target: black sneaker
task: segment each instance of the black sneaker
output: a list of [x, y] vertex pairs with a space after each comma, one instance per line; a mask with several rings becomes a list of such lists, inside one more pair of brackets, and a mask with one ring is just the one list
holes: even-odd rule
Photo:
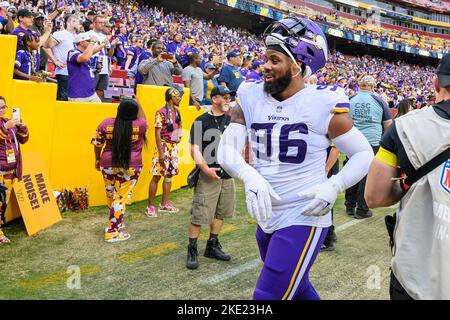
[[351, 216], [355, 215], [355, 208], [353, 207], [354, 208], [347, 207], [346, 210], [347, 215], [353, 215]]
[[205, 249], [204, 256], [208, 258], [214, 258], [218, 260], [227, 261], [231, 259], [230, 255], [226, 254], [222, 250], [221, 244], [219, 243], [218, 239], [213, 238], [207, 241], [207, 245]]
[[359, 211], [357, 210], [354, 216], [356, 220], [357, 219], [364, 219], [369, 218], [373, 216], [373, 212], [371, 210], [365, 211], [367, 212], [363, 211]]
[[334, 244], [335, 243], [331, 242], [327, 244], [323, 243], [320, 250], [321, 252], [330, 251], [334, 251], [335, 249]]
[[198, 254], [197, 247], [195, 246], [188, 245], [187, 256], [187, 260], [186, 267], [189, 269], [197, 269], [198, 267]]

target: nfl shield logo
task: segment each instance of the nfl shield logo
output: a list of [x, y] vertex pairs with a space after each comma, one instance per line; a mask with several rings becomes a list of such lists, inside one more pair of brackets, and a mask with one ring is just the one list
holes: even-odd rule
[[440, 183], [443, 188], [450, 194], [450, 160], [449, 160], [445, 162], [442, 174]]
[[277, 106], [277, 110], [276, 111], [277, 113], [281, 113], [283, 109], [283, 107], [281, 106]]

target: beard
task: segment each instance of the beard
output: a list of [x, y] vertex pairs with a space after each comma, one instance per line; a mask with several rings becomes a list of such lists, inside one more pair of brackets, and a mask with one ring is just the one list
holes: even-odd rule
[[288, 69], [285, 74], [281, 77], [275, 80], [270, 84], [269, 85], [266, 81], [264, 84], [264, 91], [269, 94], [276, 98], [279, 94], [283, 92], [290, 84], [292, 80], [292, 73], [290, 69]]

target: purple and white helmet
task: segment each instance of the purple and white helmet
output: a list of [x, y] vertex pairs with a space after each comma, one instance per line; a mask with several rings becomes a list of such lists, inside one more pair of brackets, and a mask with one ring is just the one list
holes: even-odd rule
[[328, 46], [326, 38], [320, 27], [315, 23], [310, 20], [305, 18], [290, 17], [278, 21], [269, 26], [264, 33], [266, 47], [275, 46], [280, 46], [291, 58], [297, 65], [296, 60], [302, 62], [306, 67], [303, 76], [305, 78], [315, 73], [319, 70], [324, 67], [327, 62], [328, 56]]

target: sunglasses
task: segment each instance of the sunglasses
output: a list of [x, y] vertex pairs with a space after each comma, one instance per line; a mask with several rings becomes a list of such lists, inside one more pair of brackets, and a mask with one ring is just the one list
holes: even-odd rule
[[2, 107], [1, 105], [0, 110], [4, 110], [8, 108], [8, 106], [6, 105], [3, 106]]

